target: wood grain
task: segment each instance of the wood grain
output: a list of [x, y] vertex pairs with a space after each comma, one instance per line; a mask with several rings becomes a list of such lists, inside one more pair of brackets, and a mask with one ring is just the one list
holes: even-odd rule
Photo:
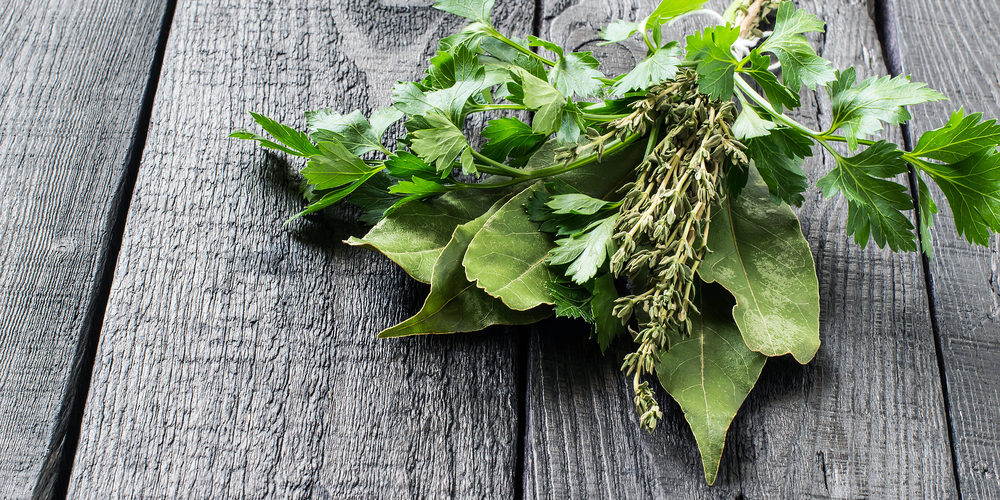
[[[257, 111], [303, 127], [302, 111], [331, 106], [343, 112], [388, 105], [393, 82], [417, 77], [440, 37], [459, 28], [463, 21], [430, 8], [430, 1], [192, 0], [177, 5], [149, 133], [105, 321], [69, 493], [73, 498], [375, 498], [512, 497], [514, 490], [517, 420], [517, 337], [496, 330], [485, 334], [379, 341], [375, 333], [415, 312], [425, 290], [379, 254], [339, 243], [360, 230], [346, 209], [281, 228], [283, 220], [303, 207], [287, 169], [301, 166], [225, 136], [250, 121], [247, 111]], [[527, 34], [533, 17], [508, 2], [493, 19], [503, 28]]]
[[[601, 359], [595, 346], [584, 341], [585, 332], [550, 326], [532, 337], [529, 361], [526, 448], [525, 497], [538, 498], [950, 498], [956, 495], [933, 338], [919, 257], [857, 247], [845, 234], [846, 204], [842, 198], [827, 200], [812, 189], [799, 216], [816, 258], [821, 290], [821, 334], [824, 343], [815, 359], [806, 367], [784, 359], [771, 361], [731, 429], [718, 481], [712, 489], [703, 485], [697, 449], [679, 410], [661, 390], [658, 398], [669, 408], [661, 427], [651, 436], [639, 430], [632, 412], [631, 394], [617, 367], [629, 344], [621, 341], [610, 355]], [[863, 76], [886, 73], [874, 24], [867, 2], [855, 0], [797, 2], [829, 23], [829, 33], [814, 38], [820, 52], [839, 66], [856, 65]], [[593, 49], [598, 28], [615, 18], [640, 18], [655, 2], [610, 2], [602, 0], [544, 1], [542, 37], [565, 43], [572, 49]], [[830, 100], [822, 93], [807, 101], [795, 115], [810, 127], [830, 123]], [[834, 165], [828, 154], [811, 159], [806, 168], [813, 183]], [[642, 50], [637, 44], [629, 50], [600, 48], [602, 54], [628, 66]], [[889, 131], [889, 139], [900, 140], [898, 131]]]
[[[934, 187], [932, 194], [940, 210], [933, 231], [935, 258], [928, 264], [933, 278], [932, 294], [945, 373], [960, 491], [965, 498], [1000, 498], [1000, 337], [1000, 248], [995, 237], [988, 248], [972, 246], [956, 232], [950, 209], [942, 193]], [[952, 111], [963, 106], [967, 112], [983, 112], [987, 119], [1000, 118], [1000, 57], [996, 50], [996, 33], [1000, 16], [1000, 3], [986, 0], [956, 0], [945, 4], [927, 0], [912, 0], [893, 4], [903, 73], [944, 93], [950, 101], [912, 107], [911, 129], [915, 139], [926, 130], [938, 128], [946, 123]]]
[[135, 139], [137, 122], [155, 53], [166, 2], [74, 0], [0, 1], [0, 234], [4, 243], [0, 247], [0, 498], [22, 498], [48, 494], [64, 449], [72, 398], [80, 376], [79, 351], [93, 332], [91, 321], [103, 300], [99, 293], [102, 270], [113, 263], [105, 260], [112, 242], [112, 221], [120, 214], [118, 194], [126, 181], [129, 151]]

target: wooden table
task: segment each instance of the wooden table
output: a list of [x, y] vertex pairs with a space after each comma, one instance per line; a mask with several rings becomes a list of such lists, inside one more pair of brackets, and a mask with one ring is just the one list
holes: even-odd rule
[[[710, 488], [703, 484], [696, 446], [674, 404], [653, 436], [637, 429], [628, 388], [617, 368], [626, 342], [605, 359], [573, 324], [551, 321], [532, 328], [496, 328], [482, 334], [380, 341], [373, 334], [414, 312], [424, 291], [379, 254], [339, 243], [362, 229], [339, 210], [282, 228], [281, 222], [300, 208], [286, 159], [225, 137], [255, 110], [301, 126], [301, 111], [323, 107], [369, 110], [388, 104], [392, 83], [417, 76], [439, 39], [463, 23], [430, 7], [432, 0], [10, 0], [0, 3], [0, 424], [0, 497], [100, 498], [472, 498], [1000, 498], [1000, 254], [995, 246], [974, 249], [956, 236], [946, 203], [934, 229], [935, 260], [857, 247], [845, 237], [846, 204], [810, 191], [800, 217], [815, 254], [822, 291], [822, 349], [809, 366], [772, 360], [731, 430], [718, 482]], [[1000, 3], [990, 0], [799, 0], [829, 23], [829, 33], [815, 39], [821, 54], [863, 75], [906, 72], [951, 96], [952, 102], [916, 107], [910, 128], [887, 130], [888, 138], [911, 142], [921, 131], [939, 126], [959, 105], [1000, 118], [1000, 60], [996, 45]], [[653, 5], [651, 0], [499, 0], [494, 20], [508, 31], [593, 49], [597, 29], [615, 18], [636, 18]], [[797, 113], [814, 126], [830, 121], [830, 100], [821, 92]], [[622, 66], [635, 56], [626, 49], [604, 48], [600, 55]], [[821, 154], [807, 164], [813, 182], [833, 165]]]

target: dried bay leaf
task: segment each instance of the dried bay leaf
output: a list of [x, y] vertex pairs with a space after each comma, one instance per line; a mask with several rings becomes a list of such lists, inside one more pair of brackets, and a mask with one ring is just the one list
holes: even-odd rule
[[751, 350], [770, 356], [793, 355], [797, 361], [804, 364], [813, 358], [819, 347], [819, 292], [815, 267], [808, 243], [802, 233], [798, 219], [787, 205], [777, 205], [772, 202], [767, 187], [756, 170], [752, 168], [747, 186], [737, 199], [730, 197], [714, 211], [708, 239], [709, 251], [697, 272], [705, 282], [717, 282], [730, 291], [737, 300], [733, 315], [746, 344]]
[[499, 298], [510, 308], [521, 311], [552, 303], [546, 283], [555, 280], [557, 276], [544, 262], [553, 245], [551, 236], [540, 231], [538, 223], [530, 220], [524, 206], [544, 184], [538, 182], [523, 190], [487, 219], [482, 228], [475, 234], [464, 257], [463, 264], [468, 278], [492, 296]]
[[711, 486], [716, 478], [729, 426], [743, 402], [755, 384], [767, 359], [764, 355], [750, 350], [742, 340], [738, 327], [724, 310], [692, 314], [692, 329], [689, 336], [676, 336], [671, 339], [669, 350], [662, 354], [656, 368], [661, 385], [680, 406], [695, 437], [702, 459], [706, 482]]
[[468, 222], [484, 213], [503, 195], [503, 191], [479, 191], [468, 190], [448, 193], [431, 200], [412, 202], [402, 206], [379, 222], [362, 238], [352, 237], [345, 242], [355, 246], [368, 246], [382, 253], [405, 270], [413, 278], [424, 283], [430, 283], [434, 266], [458, 225]]
[[502, 324], [509, 325], [531, 324], [552, 315], [549, 307], [541, 307], [526, 311], [515, 311], [505, 306], [501, 300], [491, 296], [467, 279], [462, 264], [463, 259], [473, 238], [491, 216], [508, 200], [505, 196], [483, 215], [456, 227], [450, 239], [441, 252], [431, 274], [431, 289], [422, 309], [414, 316], [397, 325], [383, 331], [377, 336], [384, 338], [429, 334], [442, 334], [477, 331], [492, 325]]

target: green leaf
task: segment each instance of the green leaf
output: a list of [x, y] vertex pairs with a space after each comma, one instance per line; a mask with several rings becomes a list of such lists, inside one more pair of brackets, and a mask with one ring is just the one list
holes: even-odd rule
[[375, 137], [381, 139], [390, 126], [404, 117], [403, 113], [393, 107], [388, 107], [380, 108], [372, 112], [369, 121], [374, 133]]
[[440, 334], [475, 331], [497, 324], [518, 325], [534, 323], [551, 315], [551, 310], [545, 306], [527, 311], [515, 311], [507, 308], [501, 300], [491, 296], [467, 280], [462, 263], [471, 241], [488, 219], [500, 207], [498, 202], [488, 213], [457, 227], [435, 263], [431, 277], [430, 292], [422, 308], [417, 314], [401, 323], [378, 334], [379, 338], [387, 338], [427, 334]]
[[976, 113], [966, 116], [963, 109], [954, 112], [946, 125], [938, 129], [925, 132], [919, 139], [912, 155], [949, 163], [956, 162], [990, 147], [996, 147], [1000, 142], [1000, 126], [995, 120], [981, 121], [982, 113]]
[[619, 297], [613, 278], [609, 273], [604, 273], [591, 281], [593, 297], [591, 301], [591, 313], [593, 317], [594, 330], [602, 355], [617, 336], [626, 333], [627, 329], [619, 318], [612, 313], [615, 302]]
[[600, 62], [593, 57], [591, 52], [573, 52], [560, 57], [555, 67], [550, 70], [549, 77], [550, 81], [561, 94], [567, 97], [571, 97], [575, 94], [581, 97], [590, 97], [600, 94], [603, 87], [602, 79], [605, 75], [598, 69]]
[[482, 154], [495, 160], [502, 161], [509, 157], [520, 157], [531, 152], [546, 139], [547, 135], [534, 133], [530, 126], [513, 116], [489, 121], [488, 125], [483, 130], [481, 135], [490, 141], [482, 148]]
[[586, 125], [579, 107], [577, 103], [568, 100], [563, 110], [560, 127], [557, 133], [556, 138], [559, 144], [576, 144], [579, 140], [580, 134], [586, 131]]
[[401, 179], [409, 179], [413, 177], [436, 178], [440, 177], [435, 167], [426, 163], [419, 157], [407, 151], [400, 150], [384, 162], [387, 172], [394, 177]]
[[812, 156], [812, 139], [790, 128], [778, 128], [770, 131], [769, 135], [747, 140], [747, 156], [752, 159], [756, 167], [767, 186], [774, 201], [782, 201], [791, 205], [800, 206], [804, 200], [801, 193], [809, 187], [809, 181], [802, 169], [804, 159]]
[[434, 8], [447, 12], [475, 21], [490, 25], [490, 13], [496, 0], [438, 0], [434, 5]]
[[913, 209], [913, 203], [905, 187], [889, 179], [907, 171], [906, 163], [902, 159], [902, 153], [889, 143], [880, 141], [856, 156], [850, 157], [836, 156], [837, 166], [828, 174], [817, 182], [817, 186], [822, 188], [825, 196], [830, 197], [838, 191], [843, 193], [848, 202], [848, 232], [863, 249], [871, 236], [880, 248], [887, 245], [894, 251], [915, 251], [916, 247], [912, 223], [902, 212]]
[[647, 18], [645, 24], [645, 29], [651, 29], [666, 23], [679, 16], [702, 8], [708, 0], [662, 0], [658, 6]]
[[230, 137], [247, 140], [255, 140], [265, 147], [272, 149], [279, 150], [292, 155], [308, 157], [319, 152], [306, 134], [259, 114], [251, 112], [253, 119], [278, 142], [275, 142], [246, 130], [238, 130], [232, 133]]
[[546, 283], [546, 287], [550, 293], [550, 298], [555, 305], [554, 309], [557, 317], [582, 319], [592, 325], [592, 338], [596, 339], [603, 354], [617, 336], [626, 332], [626, 328], [619, 319], [612, 314], [615, 302], [619, 297], [614, 281], [609, 273], [604, 273], [584, 285], [580, 285], [567, 281], [560, 277], [555, 281]]
[[251, 140], [256, 141], [263, 147], [280, 151], [296, 156], [305, 156], [301, 152], [290, 148], [282, 144], [272, 141], [269, 137], [262, 136], [245, 129], [239, 129], [232, 132], [228, 137], [244, 140]]
[[793, 109], [800, 106], [800, 99], [798, 94], [779, 82], [776, 76], [768, 69], [770, 65], [770, 58], [754, 49], [749, 56], [749, 64], [740, 71], [753, 77], [763, 90], [768, 100], [775, 109], [780, 112], [785, 108]]
[[598, 43], [599, 47], [615, 43], [619, 43], [626, 40], [638, 32], [640, 28], [639, 23], [633, 22], [629, 22], [622, 20], [617, 20], [601, 29], [600, 34], [601, 38], [606, 41]]
[[336, 140], [319, 142], [316, 154], [312, 155], [308, 165], [301, 171], [304, 178], [318, 190], [335, 188], [354, 181], [377, 170], [370, 167], [360, 158], [352, 153]]
[[395, 181], [383, 170], [374, 175], [366, 182], [360, 186], [348, 197], [347, 201], [356, 206], [362, 211], [357, 220], [369, 226], [377, 224], [393, 207], [399, 201], [398, 197], [388, 193], [388, 189]]
[[356, 110], [346, 116], [330, 110], [320, 110], [306, 113], [307, 123], [311, 131], [311, 138], [317, 142], [326, 141], [337, 141], [344, 145], [350, 152], [356, 155], [361, 155], [371, 151], [380, 150], [384, 148], [381, 143], [380, 136], [376, 136], [375, 132], [372, 126], [360, 111]]
[[428, 201], [417, 201], [409, 203], [392, 212], [380, 221], [362, 238], [351, 237], [346, 243], [355, 246], [368, 246], [382, 253], [405, 270], [413, 279], [430, 284], [433, 267], [457, 226], [475, 219], [487, 211], [503, 194], [497, 191], [467, 190], [450, 192]]
[[431, 112], [424, 116], [431, 127], [415, 131], [411, 143], [411, 148], [416, 154], [429, 163], [434, 163], [439, 172], [447, 172], [451, 170], [452, 164], [457, 157], [461, 156], [463, 172], [468, 174], [476, 172], [468, 141], [463, 132], [447, 117], [437, 112]]
[[735, 137], [741, 141], [765, 136], [769, 134], [771, 130], [778, 126], [774, 123], [764, 118], [751, 106], [744, 103], [743, 109], [737, 117], [732, 126], [732, 132]]
[[911, 116], [903, 106], [946, 99], [943, 95], [929, 88], [924, 84], [911, 82], [907, 76], [869, 78], [855, 86], [856, 75], [853, 67], [837, 74], [836, 80], [829, 87], [832, 101], [833, 121], [830, 131], [843, 130], [851, 150], [857, 149], [858, 140], [881, 131], [883, 126], [883, 122], [896, 125], [909, 120]]
[[539, 46], [551, 51], [556, 54], [558, 59], [555, 65], [548, 74], [548, 81], [564, 96], [571, 97], [575, 94], [583, 97], [587, 97], [599, 94], [604, 84], [599, 80], [605, 76], [598, 69], [599, 61], [593, 57], [591, 52], [577, 52], [565, 54], [562, 47], [552, 42], [530, 35], [528, 37], [531, 46]]
[[478, 71], [484, 66], [480, 63], [478, 54], [471, 48], [464, 44], [452, 48], [450, 51], [439, 51], [431, 60], [431, 65], [427, 70], [428, 76], [423, 83], [431, 85], [434, 89], [444, 89], [449, 88], [460, 82], [476, 80]]
[[699, 91], [708, 95], [713, 99], [729, 100], [732, 96], [734, 86], [735, 69], [739, 63], [731, 53], [732, 44], [738, 39], [740, 31], [738, 27], [727, 26], [706, 27], [701, 33], [687, 36], [687, 51], [689, 60], [697, 63], [697, 72], [699, 76]]
[[539, 225], [529, 219], [524, 207], [538, 189], [543, 188], [540, 182], [520, 192], [489, 217], [472, 240], [463, 261], [467, 278], [490, 295], [501, 299], [508, 308], [521, 311], [528, 310], [544, 304], [552, 304], [545, 284], [554, 280], [556, 276], [544, 263], [553, 244], [549, 236], [539, 231]]
[[427, 95], [416, 83], [410, 82], [401, 82], [393, 87], [392, 98], [395, 108], [404, 113], [413, 116], [422, 115], [428, 111], [435, 108], [435, 104], [431, 102]]
[[631, 71], [623, 76], [615, 85], [613, 91], [614, 95], [621, 95], [630, 91], [642, 91], [654, 85], [675, 77], [678, 65], [682, 62], [683, 52], [676, 42], [671, 42], [664, 47], [657, 50], [635, 66]]
[[473, 22], [468, 25], [457, 33], [442, 38], [439, 42], [439, 51], [450, 52], [454, 49], [462, 45], [473, 46], [477, 43], [483, 43], [483, 36], [490, 33], [490, 28], [489, 23]]
[[523, 103], [528, 108], [536, 111], [532, 123], [532, 132], [548, 135], [559, 129], [561, 123], [562, 113], [566, 103], [564, 96], [548, 82], [538, 78], [524, 70], [518, 70], [518, 75], [522, 81], [524, 93]]
[[303, 210], [292, 217], [285, 222], [286, 225], [291, 222], [301, 217], [318, 211], [328, 207], [342, 200], [352, 194], [367, 182], [367, 181], [381, 170], [376, 169], [367, 173], [350, 184], [346, 186], [328, 192], [319, 199], [309, 205]]
[[389, 188], [389, 193], [400, 195], [412, 195], [416, 197], [421, 198], [436, 194], [447, 192], [447, 188], [438, 182], [420, 177], [415, 176], [408, 180], [403, 180], [394, 185]]
[[916, 162], [917, 166], [931, 177], [945, 195], [952, 210], [956, 227], [960, 235], [964, 235], [969, 242], [988, 246], [991, 232], [1000, 232], [1000, 155], [993, 146], [988, 148], [952, 164], [944, 165], [923, 161]]
[[592, 197], [582, 193], [555, 194], [549, 198], [546, 204], [555, 214], [566, 214], [589, 215], [595, 214], [599, 211], [609, 207], [609, 203], [602, 199]]
[[393, 101], [396, 108], [412, 117], [425, 115], [435, 110], [446, 116], [455, 123], [461, 123], [466, 113], [470, 97], [489, 87], [485, 81], [485, 68], [479, 68], [473, 80], [461, 80], [451, 87], [444, 89], [425, 92], [414, 83], [410, 82], [397, 84], [393, 89]]
[[554, 312], [556, 317], [575, 319], [582, 319], [590, 324], [594, 321], [591, 303], [593, 296], [590, 290], [583, 286], [577, 285], [571, 282], [565, 282], [558, 280], [545, 283], [545, 287], [549, 292], [550, 299], [554, 305]]
[[731, 292], [736, 299], [733, 315], [747, 347], [768, 356], [790, 354], [803, 365], [813, 358], [819, 347], [819, 289], [813, 258], [796, 216], [787, 205], [776, 205], [771, 201], [766, 187], [759, 177], [752, 172], [750, 181], [739, 198], [726, 200], [713, 214], [708, 239], [709, 252], [697, 272], [705, 282], [717, 282]]
[[742, 340], [736, 325], [724, 314], [701, 314], [691, 312], [692, 327], [690, 336], [671, 338], [669, 350], [661, 355], [656, 368], [660, 383], [681, 408], [696, 440], [702, 459], [706, 482], [710, 485], [715, 482], [729, 426], [758, 379], [767, 357], [748, 349]]
[[933, 242], [932, 235], [930, 230], [933, 224], [933, 217], [939, 211], [931, 195], [928, 187], [921, 175], [920, 171], [915, 172], [918, 183], [918, 199], [920, 215], [919, 231], [922, 251], [929, 258], [933, 258]]
[[759, 52], [773, 53], [781, 64], [783, 81], [788, 88], [797, 93], [803, 85], [814, 90], [817, 86], [833, 80], [835, 76], [831, 63], [818, 55], [803, 34], [809, 32], [823, 32], [825, 23], [815, 16], [803, 10], [795, 8], [791, 1], [786, 0], [779, 5], [773, 32], [759, 47]]
[[[544, 192], [538, 183], [505, 205], [489, 222], [489, 226], [478, 235], [465, 263], [469, 279], [477, 281], [480, 287], [501, 298], [509, 307], [522, 308], [532, 303], [550, 303], [544, 283], [555, 278], [555, 273], [546, 269], [549, 279], [542, 279], [543, 272], [540, 268], [553, 245], [548, 236], [542, 233], [540, 222], [528, 214], [526, 205], [536, 201], [535, 194]], [[603, 160], [556, 177], [556, 182], [561, 182], [569, 189], [576, 189], [592, 196], [606, 197], [615, 192], [633, 173], [632, 169], [643, 152], [642, 144], [607, 156]], [[580, 251], [581, 263], [569, 267], [573, 272], [586, 273], [585, 264], [593, 264], [601, 257]], [[555, 141], [549, 141], [535, 156], [552, 158]], [[595, 230], [587, 219], [586, 225], [574, 232]], [[528, 163], [546, 161], [534, 157]], [[608, 214], [599, 214], [598, 223]], [[587, 238], [594, 238], [600, 235], [591, 235]], [[592, 220], [592, 216], [582, 216]]]
[[556, 240], [556, 246], [550, 253], [548, 263], [556, 265], [569, 265], [565, 274], [578, 284], [585, 283], [596, 275], [598, 271], [617, 249], [612, 238], [617, 220], [617, 214], [595, 221], [581, 232]]

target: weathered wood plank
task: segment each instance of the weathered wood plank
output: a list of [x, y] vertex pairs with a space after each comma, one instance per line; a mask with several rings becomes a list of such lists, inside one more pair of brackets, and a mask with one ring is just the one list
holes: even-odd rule
[[101, 274], [109, 263], [113, 221], [122, 214], [116, 196], [127, 183], [129, 151], [136, 137], [137, 123], [155, 54], [166, 1], [49, 0], [0, 2], [0, 237], [0, 400], [0, 498], [26, 498], [34, 492], [47, 497], [61, 463], [73, 399], [81, 372], [77, 357], [93, 331], [93, 315], [99, 314]]
[[[940, 210], [932, 235], [934, 239], [935, 257], [929, 264], [932, 278], [932, 295], [945, 374], [960, 491], [965, 498], [1000, 498], [1000, 326], [999, 249], [995, 237], [988, 248], [970, 246], [956, 231], [950, 209], [942, 193], [934, 187], [932, 194]], [[1000, 4], [994, 1], [958, 0], [946, 3], [922, 0], [893, 3], [903, 72], [941, 91], [949, 97], [950, 101], [912, 107], [912, 130], [914, 139], [927, 130], [937, 128], [946, 123], [952, 110], [963, 107], [969, 112], [983, 112], [986, 118], [1000, 118], [1000, 57], [996, 49], [996, 24], [1000, 16]]]
[[[72, 498], [140, 497], [417, 498], [513, 496], [518, 391], [516, 377], [517, 338], [499, 333], [378, 341], [374, 333], [414, 312], [424, 291], [381, 255], [339, 243], [360, 230], [345, 209], [282, 229], [281, 223], [303, 206], [290, 184], [285, 161], [225, 135], [250, 121], [247, 111], [259, 111], [302, 127], [301, 111], [328, 106], [344, 111], [388, 105], [392, 83], [417, 76], [440, 37], [458, 28], [463, 21], [432, 9], [428, 1], [296, 0], [286, 2], [193, 0], [179, 4], [174, 19], [150, 129], [106, 317], [70, 489]], [[533, 17], [508, 2], [494, 19], [507, 29], [527, 34]]]
[[[823, 344], [816, 359], [803, 368], [790, 360], [771, 361], [733, 426], [718, 481], [711, 490], [703, 484], [696, 446], [679, 410], [661, 390], [658, 397], [669, 408], [662, 426], [651, 436], [637, 429], [628, 386], [618, 371], [620, 357], [629, 347], [625, 342], [603, 360], [581, 332], [546, 333], [533, 336], [529, 361], [526, 454], [526, 497], [536, 498], [859, 498], [947, 498], [955, 495], [941, 390], [919, 256], [860, 249], [845, 236], [846, 204], [840, 199], [829, 201], [812, 189], [799, 216], [816, 257], [821, 290]], [[797, 2], [828, 21], [829, 34], [817, 38], [820, 52], [840, 66], [855, 65], [863, 75], [886, 73], [875, 26], [864, 0]], [[622, 3], [597, 0], [544, 2], [543, 37], [591, 50], [598, 28], [614, 18], [635, 18], [655, 4], [651, 1]], [[808, 125], [829, 124], [829, 99], [823, 94], [806, 102], [796, 115]], [[834, 165], [825, 154], [807, 163], [812, 182]], [[725, 2], [711, 2], [721, 10]], [[642, 54], [638, 44], [631, 53]], [[897, 141], [899, 131], [889, 131]]]

